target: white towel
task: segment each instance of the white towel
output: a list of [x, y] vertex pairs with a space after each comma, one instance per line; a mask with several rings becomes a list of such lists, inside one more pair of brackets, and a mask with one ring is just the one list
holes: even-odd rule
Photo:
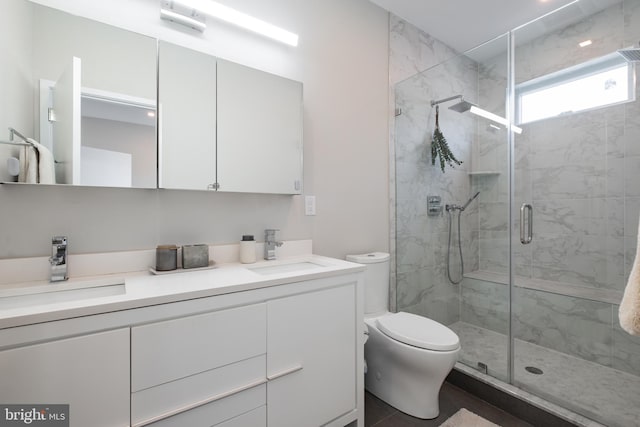
[[24, 146], [20, 151], [19, 161], [20, 165], [20, 170], [18, 180], [19, 182], [30, 183], [55, 184], [55, 163], [52, 153], [47, 148], [31, 138], [27, 139], [33, 146]]
[[20, 169], [18, 182], [26, 183], [38, 183], [38, 156], [35, 148], [31, 146], [25, 146], [20, 149], [19, 157]]
[[55, 184], [55, 165], [54, 158], [50, 150], [36, 141], [28, 137], [28, 141], [33, 144], [38, 153], [38, 183], [45, 184]]
[[640, 335], [640, 228], [638, 234], [638, 243], [634, 263], [624, 293], [619, 309], [619, 319], [621, 327], [627, 332], [632, 335]]

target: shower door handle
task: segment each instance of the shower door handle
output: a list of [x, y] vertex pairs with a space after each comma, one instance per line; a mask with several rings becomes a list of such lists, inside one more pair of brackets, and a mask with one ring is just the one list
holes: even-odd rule
[[[522, 244], [528, 244], [532, 242], [533, 236], [533, 209], [531, 204], [523, 203], [520, 209], [520, 240]], [[528, 224], [525, 231], [525, 221]]]

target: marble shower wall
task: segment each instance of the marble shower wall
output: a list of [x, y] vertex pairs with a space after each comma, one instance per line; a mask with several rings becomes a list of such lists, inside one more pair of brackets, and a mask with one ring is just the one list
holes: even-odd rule
[[[520, 203], [526, 200], [534, 205], [535, 223], [535, 238], [529, 254], [519, 259], [519, 274], [539, 279], [621, 291], [625, 284], [625, 256], [624, 252], [625, 216], [639, 216], [632, 204], [637, 204], [638, 189], [626, 188], [626, 183], [640, 180], [640, 171], [632, 166], [635, 156], [627, 156], [625, 145], [640, 137], [639, 133], [630, 139], [627, 117], [637, 116], [638, 106], [636, 102], [533, 122], [523, 126], [525, 138], [516, 137], [516, 145], [520, 161], [517, 165], [518, 178], [522, 180], [515, 202]], [[517, 84], [609, 54], [624, 46], [625, 33], [639, 30], [624, 27], [625, 5], [638, 4], [637, 0], [617, 4], [578, 23], [538, 38], [516, 49], [515, 71]], [[595, 42], [587, 48], [578, 48], [578, 42], [591, 38]], [[515, 32], [516, 44], [519, 35]]]
[[[516, 287], [514, 291], [514, 332], [518, 338], [640, 376], [640, 340], [623, 332], [618, 326], [617, 305], [612, 303], [624, 288], [635, 256], [640, 200], [640, 100], [632, 103], [527, 124], [515, 141], [516, 207], [525, 201], [534, 204], [535, 236], [532, 245], [514, 244], [516, 275], [558, 286], [558, 293]], [[465, 164], [444, 174], [430, 165], [428, 149], [434, 118], [428, 101], [464, 92], [466, 98], [497, 114], [505, 115], [506, 58], [504, 54], [478, 61], [459, 56], [445, 45], [398, 18], [391, 15], [390, 72], [393, 98], [403, 114], [392, 119], [391, 151], [396, 159], [392, 176], [392, 215], [395, 244], [394, 278], [397, 282], [397, 309], [423, 314], [447, 324], [460, 320], [506, 334], [509, 312], [507, 287], [500, 283], [467, 278], [460, 287], [451, 285], [446, 277], [447, 218], [426, 216], [426, 195], [442, 195], [444, 203], [460, 203], [475, 191], [482, 191], [477, 204], [463, 214], [465, 271], [479, 270], [501, 274], [507, 273], [509, 257], [508, 191], [508, 159], [506, 130], [487, 127], [488, 122], [442, 109], [441, 126], [445, 135], [462, 154]], [[598, 57], [640, 41], [640, 0], [625, 0], [578, 23], [517, 46], [515, 60], [517, 84]], [[610, 292], [607, 302], [563, 294], [562, 285]], [[587, 49], [577, 49], [577, 43], [590, 37], [595, 43]], [[466, 172], [497, 172], [467, 176]]]
[[[445, 45], [398, 18], [391, 16], [391, 66], [392, 80], [399, 81], [394, 88], [395, 107], [402, 111], [395, 119], [394, 134], [395, 174], [392, 178], [395, 189], [395, 267], [397, 309], [424, 315], [446, 324], [458, 321], [460, 315], [459, 287], [448, 282], [446, 256], [448, 233], [448, 217], [445, 211], [441, 216], [431, 217], [427, 216], [427, 197], [433, 195], [441, 196], [444, 204], [463, 204], [471, 193], [471, 183], [468, 173], [471, 166], [471, 149], [476, 136], [476, 121], [472, 116], [455, 112], [448, 109], [455, 101], [440, 105], [440, 127], [455, 156], [464, 163], [454, 169], [447, 167], [443, 174], [438, 164], [432, 166], [430, 147], [435, 121], [435, 109], [430, 106], [431, 101], [461, 94], [470, 100], [477, 98], [478, 67], [475, 62], [456, 53]], [[462, 240], [466, 272], [478, 269], [477, 228], [477, 208], [475, 204], [463, 213]], [[451, 272], [454, 279], [460, 278], [460, 261], [454, 246], [451, 252]], [[453, 242], [457, 242], [457, 227], [454, 221]]]
[[[397, 248], [396, 223], [396, 136], [395, 115], [396, 101], [395, 90], [397, 84], [460, 54], [456, 51], [407, 22], [391, 13], [389, 17], [390, 37], [389, 68], [390, 90], [389, 98], [390, 102], [389, 115], [390, 131], [389, 158], [392, 159], [389, 169], [390, 195], [390, 247], [391, 257], [390, 280], [390, 307], [391, 311], [404, 310], [405, 306], [397, 306], [398, 274], [396, 263]], [[413, 286], [415, 292], [420, 292], [419, 279], [412, 279], [403, 276], [400, 286], [404, 291]], [[419, 269], [412, 270], [417, 273]], [[405, 251], [401, 247], [401, 252]]]
[[[513, 319], [514, 336], [519, 339], [635, 375], [640, 375], [640, 338], [631, 336], [620, 328], [618, 318], [619, 305], [615, 304], [519, 287], [514, 287]], [[467, 278], [463, 283], [461, 290], [461, 321], [470, 324], [506, 335], [508, 331], [509, 306], [507, 285], [491, 281]]]
[[[516, 139], [516, 145], [522, 152], [517, 170], [522, 180], [518, 202], [528, 200], [534, 205], [535, 223], [535, 238], [528, 255], [519, 257], [519, 274], [543, 280], [608, 290], [613, 295], [618, 295], [624, 289], [635, 254], [640, 206], [640, 126], [640, 100], [629, 103], [541, 121], [523, 126], [528, 137], [524, 140]], [[516, 334], [520, 338], [640, 376], [639, 339], [628, 335], [619, 328], [617, 317], [618, 305], [527, 290], [522, 290], [516, 296], [514, 309]], [[516, 50], [516, 84], [608, 54], [640, 40], [640, 0], [626, 0], [574, 25], [537, 39]], [[591, 49], [578, 49], [576, 44], [588, 38], [595, 41]]]
[[[526, 247], [514, 241], [516, 275], [557, 285], [558, 295], [533, 289], [516, 288], [514, 302], [514, 331], [518, 338], [640, 376], [640, 339], [625, 334], [618, 326], [616, 299], [624, 288], [635, 256], [640, 203], [640, 100], [630, 103], [540, 121], [522, 126], [525, 131], [515, 139], [516, 207], [525, 201], [534, 205], [534, 241]], [[640, 40], [640, 0], [626, 0], [580, 22], [521, 45], [517, 45], [515, 59], [516, 84], [608, 54]], [[481, 199], [479, 214], [479, 269], [495, 273], [506, 273], [508, 268], [508, 221], [506, 215], [508, 197], [505, 173], [500, 175], [474, 178], [474, 185], [485, 190], [490, 199]], [[478, 280], [465, 280], [462, 291], [464, 321], [505, 333], [506, 312], [497, 308], [507, 303], [505, 285]], [[476, 164], [480, 168], [507, 172], [499, 167], [505, 156], [502, 146], [483, 136], [479, 128]], [[564, 285], [600, 290], [610, 295], [606, 302], [561, 294]], [[496, 74], [486, 80], [484, 63], [480, 68], [479, 93], [493, 94], [497, 91], [483, 89], [496, 85]], [[577, 43], [590, 38], [595, 42], [587, 49], [578, 49]]]
[[[474, 149], [472, 182], [475, 191], [480, 191], [478, 208], [479, 270], [508, 274], [509, 250], [509, 203], [509, 170], [508, 135], [505, 127], [484, 119], [478, 119], [477, 141]], [[502, 117], [506, 117], [506, 102], [508, 65], [506, 52], [508, 51], [508, 39], [506, 35], [492, 42], [493, 50], [502, 53], [490, 58], [483, 58], [479, 63], [478, 85], [479, 89], [477, 102], [480, 107]]]

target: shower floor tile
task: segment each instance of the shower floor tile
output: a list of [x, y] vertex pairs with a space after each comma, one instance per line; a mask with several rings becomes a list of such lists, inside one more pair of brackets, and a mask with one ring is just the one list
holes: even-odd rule
[[[575, 412], [612, 427], [640, 426], [640, 409], [637, 404], [640, 393], [640, 377], [523, 341], [515, 339], [515, 350], [514, 385]], [[462, 351], [458, 361], [477, 369], [479, 363], [486, 364], [488, 374], [506, 382], [508, 372], [507, 351], [507, 336], [463, 322], [457, 322], [448, 326], [460, 336]], [[526, 367], [540, 369], [542, 374], [529, 372]]]

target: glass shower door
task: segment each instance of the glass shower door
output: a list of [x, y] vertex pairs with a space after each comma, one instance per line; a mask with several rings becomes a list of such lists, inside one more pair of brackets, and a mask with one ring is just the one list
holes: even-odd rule
[[[640, 425], [640, 414], [635, 403], [640, 392], [640, 340], [625, 333], [618, 327], [617, 312], [634, 254], [640, 206], [640, 148], [639, 104], [636, 100], [637, 86], [635, 65], [624, 60], [615, 50], [640, 40], [640, 1], [634, 0], [604, 4], [597, 10], [588, 10], [577, 3], [514, 31], [515, 122], [524, 131], [514, 135], [514, 188], [512, 236], [514, 281], [512, 285], [513, 384], [609, 426]], [[534, 232], [529, 236], [530, 223]]]
[[466, 365], [504, 381], [509, 382], [509, 315], [510, 305], [509, 282], [509, 165], [508, 132], [503, 120], [506, 116], [506, 97], [509, 80], [508, 53], [508, 36], [507, 34], [466, 53], [466, 56], [473, 59], [477, 67], [478, 93], [473, 101], [476, 105], [468, 112], [474, 121], [475, 130], [469, 174], [472, 193], [480, 192], [472, 217], [462, 217], [473, 224], [474, 236], [477, 240], [477, 265], [465, 270], [465, 277], [460, 286], [460, 322], [452, 328], [460, 335], [462, 348], [460, 361]]

